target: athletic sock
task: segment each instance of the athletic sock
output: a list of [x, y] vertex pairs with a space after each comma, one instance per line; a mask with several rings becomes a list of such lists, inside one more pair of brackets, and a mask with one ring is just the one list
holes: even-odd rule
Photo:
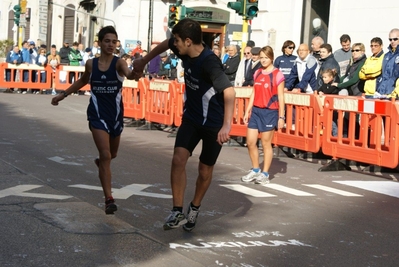
[[253, 171], [257, 173], [258, 172], [260, 171], [260, 168], [252, 168]]
[[175, 211], [183, 212], [183, 207], [180, 207], [174, 206], [172, 210]]
[[201, 207], [199, 206], [197, 206], [193, 205], [192, 201], [190, 204], [191, 207], [197, 210]]

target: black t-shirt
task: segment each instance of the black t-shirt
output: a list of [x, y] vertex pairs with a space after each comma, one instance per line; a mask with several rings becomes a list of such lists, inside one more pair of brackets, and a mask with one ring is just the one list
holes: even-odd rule
[[191, 58], [186, 55], [180, 55], [179, 52], [173, 44], [175, 39], [171, 38], [169, 41], [169, 47], [183, 62], [184, 73], [186, 88], [186, 98], [183, 117], [201, 125], [212, 127], [220, 127], [223, 125], [224, 113], [224, 105], [223, 90], [232, 86], [225, 73], [224, 74], [223, 66], [220, 60], [208, 47], [204, 46], [203, 50], [199, 56], [195, 58]]

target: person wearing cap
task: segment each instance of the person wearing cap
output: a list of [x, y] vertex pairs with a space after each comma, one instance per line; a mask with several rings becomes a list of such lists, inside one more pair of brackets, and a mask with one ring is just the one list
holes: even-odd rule
[[251, 50], [251, 60], [249, 61], [249, 65], [248, 70], [246, 73], [244, 82], [243, 82], [242, 86], [253, 86], [254, 82], [254, 75], [257, 70], [262, 66], [259, 60], [259, 56], [261, 48], [259, 47], [253, 47]]
[[139, 55], [141, 55], [143, 51], [141, 47], [141, 43], [142, 45], [141, 41], [137, 41], [136, 46], [135, 48], [130, 51], [130, 55], [133, 57], [137, 52], [141, 54]]
[[92, 59], [92, 53], [91, 55], [92, 51], [91, 48], [87, 47], [84, 51], [84, 54], [82, 60], [82, 64], [84, 67], [86, 63], [91, 57]]
[[[225, 73], [221, 61], [207, 45], [203, 44], [201, 24], [189, 18], [185, 18], [177, 23], [172, 29], [172, 36], [166, 39], [153, 49], [144, 57], [133, 62], [134, 70], [140, 74], [150, 60], [169, 49], [183, 61], [185, 85], [185, 98], [182, 122], [176, 136], [170, 175], [173, 200], [171, 212], [163, 226], [163, 230], [175, 229], [182, 226], [185, 231], [191, 231], [195, 228], [200, 209], [201, 203], [208, 189], [211, 184], [214, 166], [224, 143], [229, 140], [235, 100], [235, 91]], [[186, 165], [195, 148], [202, 139], [202, 148], [199, 160], [195, 192], [191, 202], [187, 208], [187, 214], [183, 213], [184, 196], [187, 182]]]
[[285, 79], [287, 79], [291, 71], [291, 70], [295, 63], [297, 56], [294, 56], [293, 53], [295, 48], [295, 44], [292, 40], [288, 40], [284, 42], [282, 47], [281, 50], [283, 54], [275, 59], [274, 64], [274, 66], [280, 70], [284, 75]]
[[69, 56], [69, 52], [70, 54], [71, 48], [69, 46], [69, 42], [68, 40], [64, 40], [63, 47], [60, 49], [59, 54], [61, 61], [61, 65], [69, 65], [70, 63]]
[[[29, 43], [29, 46], [30, 62], [28, 63], [32, 64], [36, 64], [36, 61], [38, 56], [38, 52], [36, 48], [35, 43], [32, 39]], [[36, 82], [36, 78], [37, 72], [36, 70], [32, 70], [31, 73], [31, 82]], [[35, 91], [37, 91], [36, 89]]]
[[74, 93], [90, 82], [92, 97], [91, 95], [87, 111], [87, 118], [94, 142], [98, 151], [99, 157], [94, 160], [94, 162], [98, 168], [99, 176], [105, 199], [105, 214], [113, 214], [118, 209], [112, 194], [112, 185], [111, 162], [117, 155], [121, 136], [124, 126], [123, 120], [124, 112], [122, 94], [122, 89], [124, 77], [128, 79], [139, 79], [142, 75], [128, 69], [126, 62], [124, 60], [113, 55], [118, 37], [116, 30], [113, 26], [105, 26], [99, 31], [98, 36], [100, 46], [102, 52], [98, 58], [89, 59], [86, 63], [84, 72], [82, 76], [64, 91], [52, 98], [51, 104], [56, 106], [69, 95]]

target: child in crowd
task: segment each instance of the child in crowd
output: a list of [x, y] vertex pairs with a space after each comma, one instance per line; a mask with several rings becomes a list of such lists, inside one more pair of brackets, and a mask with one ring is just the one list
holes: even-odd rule
[[[334, 81], [335, 76], [336, 77], [337, 73], [335, 69], [327, 69], [322, 72], [322, 76], [323, 84], [317, 91], [319, 95], [328, 94], [338, 94], [340, 89], [336, 86], [331, 85]], [[338, 134], [338, 129], [337, 125], [338, 115], [335, 111], [333, 114], [332, 127], [332, 136], [337, 136]]]
[[[46, 49], [44, 48], [40, 48], [38, 58], [37, 56], [36, 63], [37, 65], [45, 67], [47, 64], [48, 60], [46, 56]], [[37, 74], [41, 77], [38, 77], [40, 81], [40, 83], [46, 83], [46, 71], [41, 69], [40, 74], [39, 73]], [[46, 93], [46, 89], [43, 89], [42, 92], [44, 94]], [[39, 91], [36, 92], [39, 93]]]
[[338, 94], [339, 92], [339, 90], [337, 86], [333, 86], [332, 83], [334, 82], [334, 78], [337, 74], [335, 69], [327, 69], [322, 72], [322, 76], [323, 84], [317, 91], [319, 95], [328, 94]]

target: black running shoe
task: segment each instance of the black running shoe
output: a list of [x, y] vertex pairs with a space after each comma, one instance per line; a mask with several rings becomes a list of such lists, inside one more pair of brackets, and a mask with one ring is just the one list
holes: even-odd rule
[[105, 212], [107, 215], [112, 214], [114, 214], [115, 211], [117, 211], [117, 207], [115, 203], [115, 200], [111, 197], [109, 197], [105, 202]]
[[181, 212], [172, 210], [163, 227], [164, 230], [168, 230], [177, 228], [182, 225], [186, 223], [187, 221], [184, 214]]
[[196, 220], [198, 216], [199, 212], [199, 208], [197, 209], [191, 206], [191, 204], [190, 203], [187, 213], [187, 223], [183, 225], [183, 229], [186, 231], [190, 232], [191, 231], [195, 228], [196, 222]]

